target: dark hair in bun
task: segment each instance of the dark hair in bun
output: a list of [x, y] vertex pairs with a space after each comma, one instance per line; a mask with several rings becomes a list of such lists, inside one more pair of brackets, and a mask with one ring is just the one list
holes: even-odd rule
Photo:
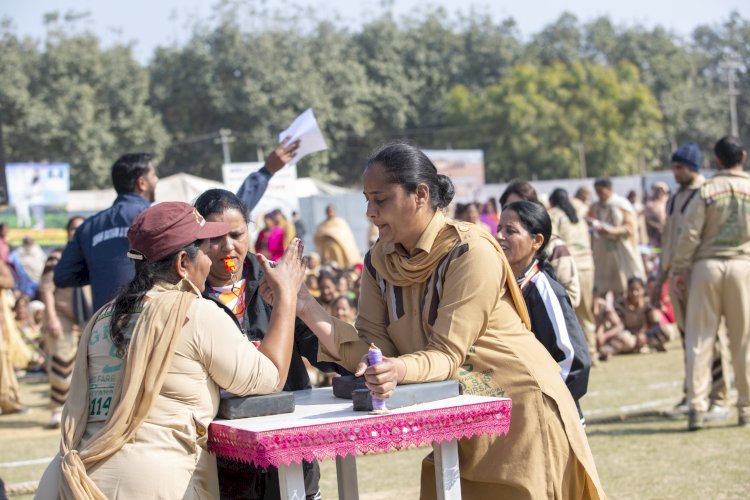
[[377, 163], [382, 167], [389, 183], [401, 185], [409, 193], [414, 193], [419, 184], [424, 184], [428, 186], [430, 194], [431, 205], [433, 209], [439, 209], [447, 207], [453, 199], [455, 191], [452, 181], [447, 176], [437, 173], [437, 169], [431, 161], [418, 147], [402, 142], [395, 142], [384, 145], [372, 153], [367, 161], [367, 168]]

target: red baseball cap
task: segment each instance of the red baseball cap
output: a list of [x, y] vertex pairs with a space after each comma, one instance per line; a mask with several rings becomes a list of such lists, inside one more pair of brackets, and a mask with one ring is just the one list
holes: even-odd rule
[[230, 223], [216, 222], [207, 222], [191, 205], [181, 202], [164, 202], [152, 206], [140, 213], [131, 224], [127, 234], [131, 249], [128, 253], [129, 258], [154, 262], [164, 258], [197, 240], [222, 236], [230, 232], [232, 227]]

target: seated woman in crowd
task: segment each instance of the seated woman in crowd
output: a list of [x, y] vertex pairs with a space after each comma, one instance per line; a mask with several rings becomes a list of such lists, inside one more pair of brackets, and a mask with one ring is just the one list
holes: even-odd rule
[[[249, 252], [249, 211], [243, 202], [232, 192], [221, 189], [211, 189], [199, 196], [194, 204], [196, 209], [207, 221], [229, 224], [231, 228], [226, 235], [211, 239], [208, 254], [211, 260], [211, 266], [206, 279], [203, 296], [217, 301], [230, 313], [243, 333], [252, 341], [263, 341], [268, 333], [275, 329], [274, 321], [278, 321], [269, 304], [263, 301], [258, 290], [265, 273], [263, 262]], [[277, 468], [270, 468], [266, 471], [230, 460], [218, 459], [219, 471], [219, 480], [222, 498], [266, 499], [279, 498]], [[288, 373], [284, 390], [291, 391], [311, 388], [311, 383], [303, 357], [319, 369], [331, 372], [336, 367], [331, 363], [317, 363], [318, 340], [302, 321], [296, 320], [294, 324], [294, 336]], [[305, 462], [303, 466], [307, 495], [312, 498], [319, 493], [319, 467], [317, 462]]]
[[651, 305], [643, 280], [638, 277], [633, 277], [628, 280], [627, 297], [616, 304], [616, 310], [622, 321], [625, 329], [636, 341], [635, 350], [639, 352], [647, 352], [651, 350], [666, 351], [665, 344], [668, 340], [668, 334], [662, 329], [663, 315], [659, 309]]
[[341, 295], [334, 300], [332, 307], [332, 316], [339, 320], [354, 324], [357, 314], [357, 307], [355, 302], [347, 296]]
[[455, 216], [456, 220], [468, 222], [475, 224], [480, 228], [492, 235], [496, 234], [497, 224], [495, 224], [495, 232], [492, 231], [490, 226], [480, 218], [480, 212], [477, 203], [472, 202], [467, 204], [460, 204], [456, 205]]
[[528, 201], [519, 201], [504, 205], [497, 237], [524, 297], [531, 321], [531, 330], [559, 365], [560, 373], [577, 405], [579, 413], [583, 419], [578, 400], [587, 392], [591, 362], [585, 338], [566, 292], [550, 273], [545, 249], [551, 237], [551, 219], [542, 205]]
[[626, 333], [621, 319], [617, 313], [615, 306], [614, 293], [610, 292], [604, 296], [594, 298], [593, 311], [595, 326], [595, 333], [599, 360], [606, 361], [616, 354], [631, 352], [635, 347], [635, 338], [627, 332]]
[[264, 259], [265, 283], [279, 296], [266, 337], [257, 349], [242, 335], [233, 318], [211, 301], [200, 296], [212, 263], [208, 255], [211, 239], [220, 237], [233, 230], [229, 223], [206, 222], [190, 204], [165, 202], [146, 209], [134, 220], [127, 234], [136, 275], [124, 291], [94, 315], [82, 336], [69, 397], [63, 412], [61, 451], [44, 473], [37, 494], [37, 498], [219, 498], [215, 458], [204, 450], [208, 426], [218, 411], [220, 387], [238, 395], [261, 394], [280, 390], [285, 384], [291, 355], [297, 290], [305, 275], [299, 241], [292, 245], [273, 270]]
[[[448, 220], [442, 213], [453, 197], [454, 189], [449, 177], [439, 174], [430, 160], [416, 147], [400, 143], [385, 145], [369, 159], [363, 178], [368, 218], [379, 228], [379, 240], [365, 258], [358, 315], [355, 326], [332, 317], [302, 289], [298, 301], [298, 314], [318, 336], [323, 355], [364, 376], [369, 388], [377, 398], [388, 398], [398, 384], [458, 379], [465, 394], [510, 397], [513, 402], [513, 413], [508, 436], [484, 436], [459, 441], [461, 486], [464, 499], [511, 498], [604, 498], [590, 450], [573, 401], [559, 374], [559, 367], [531, 333], [525, 303], [510, 268], [494, 238], [474, 225]], [[435, 472], [432, 457], [422, 462], [422, 498], [436, 498]], [[374, 366], [364, 366], [370, 341], [383, 350], [383, 362]], [[261, 292], [273, 301], [273, 292], [262, 285]]]
[[337, 280], [336, 279], [332, 272], [322, 271], [318, 276], [318, 285], [319, 295], [317, 298], [318, 302], [325, 308], [327, 312], [331, 313], [333, 302], [338, 294]]
[[600, 360], [606, 360], [616, 354], [639, 353], [648, 352], [652, 350], [665, 351], [665, 345], [669, 337], [662, 327], [663, 317], [660, 310], [650, 305], [643, 281], [637, 277], [633, 277], [628, 280], [627, 297], [616, 303], [611, 294], [604, 298], [596, 299], [595, 304], [595, 316], [597, 320], [597, 334]]

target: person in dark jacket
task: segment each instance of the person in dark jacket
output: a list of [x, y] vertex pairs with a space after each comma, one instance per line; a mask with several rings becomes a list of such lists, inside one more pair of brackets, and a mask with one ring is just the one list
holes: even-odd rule
[[554, 273], [546, 261], [545, 249], [551, 237], [551, 221], [544, 207], [537, 203], [526, 201], [517, 201], [504, 206], [497, 236], [524, 296], [531, 320], [531, 328], [537, 338], [559, 364], [561, 374], [583, 418], [578, 402], [587, 390], [591, 361], [584, 335], [565, 290], [554, 278]]
[[[196, 209], [208, 221], [220, 221], [232, 224], [232, 229], [225, 237], [212, 240], [209, 252], [212, 264], [207, 280], [204, 295], [217, 301], [234, 317], [244, 334], [252, 341], [258, 341], [263, 339], [271, 321], [271, 306], [261, 298], [258, 288], [263, 275], [262, 267], [255, 255], [248, 253], [249, 245], [248, 225], [249, 211], [243, 201], [229, 191], [221, 189], [211, 189], [202, 194], [195, 202]], [[263, 469], [218, 458], [218, 464], [221, 498], [279, 499], [278, 471], [274, 468]], [[302, 357], [325, 371], [334, 371], [337, 365], [317, 362], [318, 339], [301, 320], [297, 319], [295, 325], [295, 335], [289, 371], [284, 390], [291, 391], [311, 388], [310, 380]], [[303, 467], [307, 499], [319, 498], [319, 482], [320, 472], [317, 462], [304, 462]]]
[[76, 231], [72, 239], [67, 244], [54, 273], [54, 284], [56, 288], [79, 287], [90, 284], [92, 289], [92, 307], [94, 311], [113, 299], [121, 288], [130, 282], [134, 276], [134, 268], [132, 262], [126, 255], [129, 247], [127, 232], [132, 221], [154, 201], [156, 186], [158, 182], [151, 155], [146, 153], [130, 153], [122, 156], [113, 164], [111, 172], [113, 186], [117, 193], [117, 197], [111, 207], [88, 218]]
[[[158, 181], [151, 155], [147, 153], [130, 153], [122, 156], [113, 164], [111, 173], [113, 186], [118, 195], [111, 207], [87, 219], [78, 229], [73, 238], [67, 245], [54, 273], [54, 285], [59, 288], [84, 286], [90, 284], [92, 289], [92, 309], [95, 311], [115, 297], [122, 287], [128, 284], [134, 276], [134, 268], [131, 260], [126, 255], [129, 247], [126, 235], [132, 221], [155, 200], [155, 192]], [[291, 160], [299, 147], [299, 141], [289, 142], [288, 137], [267, 157], [263, 167], [246, 178], [238, 191], [238, 195], [251, 210], [258, 202], [267, 188], [270, 178]]]

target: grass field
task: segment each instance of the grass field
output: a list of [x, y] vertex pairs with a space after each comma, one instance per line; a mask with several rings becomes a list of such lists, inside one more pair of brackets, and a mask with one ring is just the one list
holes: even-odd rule
[[[588, 393], [582, 401], [583, 410], [591, 421], [587, 429], [590, 443], [604, 488], [610, 499], [714, 499], [747, 498], [750, 490], [750, 429], [737, 427], [736, 411], [727, 421], [708, 424], [705, 430], [695, 433], [686, 432], [686, 420], [669, 420], [655, 416], [631, 417], [669, 408], [680, 398], [683, 373], [681, 348], [678, 343], [671, 343], [669, 352], [617, 357], [593, 369]], [[41, 429], [49, 417], [46, 408], [46, 384], [22, 383], [24, 401], [33, 407], [31, 414], [0, 416], [0, 463], [51, 457], [58, 448], [58, 432]], [[407, 499], [418, 498], [420, 462], [429, 449], [413, 449], [392, 454], [363, 456], [358, 459], [360, 497], [364, 500]], [[46, 466], [35, 465], [16, 468], [0, 467], [0, 476], [9, 484], [37, 480]], [[322, 475], [321, 488], [325, 499], [337, 498], [334, 461], [321, 463]], [[13, 498], [32, 498], [27, 495]]]

